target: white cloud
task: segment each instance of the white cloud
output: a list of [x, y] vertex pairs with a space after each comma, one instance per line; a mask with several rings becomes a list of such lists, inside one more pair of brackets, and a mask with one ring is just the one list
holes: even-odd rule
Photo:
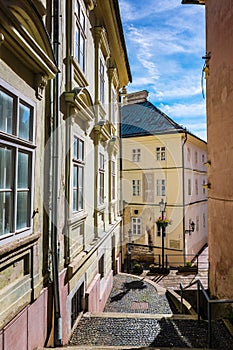
[[[121, 12], [132, 75], [133, 82], [128, 88], [129, 92], [145, 89], [149, 91], [149, 100], [156, 104], [161, 103], [158, 107], [172, 118], [174, 117], [179, 119], [181, 123], [190, 128], [194, 132], [195, 130], [202, 139], [205, 134], [205, 100], [202, 101], [202, 92], [201, 81], [203, 62], [201, 57], [205, 54], [204, 31], [204, 6], [189, 6], [181, 5], [181, 0], [147, 0], [146, 7], [144, 2], [140, 0], [120, 0]], [[197, 125], [193, 124], [192, 118], [200, 118]], [[194, 99], [199, 102], [194, 104]]]
[[185, 119], [199, 117], [205, 115], [205, 102], [201, 103], [201, 102], [197, 103], [186, 103], [188, 104], [180, 103], [175, 103], [170, 105], [166, 105], [161, 103], [158, 107], [169, 116], [173, 117], [177, 117]]

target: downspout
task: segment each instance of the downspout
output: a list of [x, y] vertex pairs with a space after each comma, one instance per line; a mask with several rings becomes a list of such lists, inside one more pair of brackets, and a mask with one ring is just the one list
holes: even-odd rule
[[120, 238], [120, 246], [121, 262], [121, 266], [123, 266], [125, 258], [124, 255], [124, 251], [123, 247], [124, 241], [124, 213], [123, 192], [123, 188], [122, 184], [123, 176], [123, 162], [122, 155], [123, 157], [122, 148], [122, 110], [123, 100], [126, 94], [126, 90], [125, 85], [119, 93], [118, 97], [119, 109], [119, 158], [120, 182], [120, 197], [119, 201], [120, 201], [119, 205], [120, 215], [122, 219], [121, 221]]
[[186, 262], [186, 256], [185, 249], [186, 251], [185, 238], [185, 171], [184, 154], [184, 147], [186, 143], [187, 139], [187, 132], [185, 132], [182, 147], [182, 177], [183, 195], [183, 248], [184, 266]]
[[[52, 259], [53, 281], [54, 310], [54, 346], [62, 346], [62, 321], [60, 307], [59, 277], [59, 270], [58, 225], [58, 202], [59, 170], [59, 125], [60, 127], [59, 118], [60, 105], [59, 84], [60, 77], [58, 72], [52, 84], [53, 103], [52, 110], [53, 114], [51, 123], [52, 137], [52, 230], [51, 235]], [[53, 46], [55, 59], [58, 67], [59, 67], [59, 23], [60, 17], [59, 0], [54, 0], [53, 5]]]

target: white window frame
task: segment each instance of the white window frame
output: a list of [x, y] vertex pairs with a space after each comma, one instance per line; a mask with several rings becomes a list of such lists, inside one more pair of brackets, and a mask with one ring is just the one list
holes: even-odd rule
[[[2, 195], [2, 206], [0, 206], [0, 221], [2, 219], [0, 226], [0, 240], [3, 244], [20, 236], [24, 236], [32, 233], [32, 219], [34, 184], [34, 170], [35, 146], [34, 142], [35, 138], [35, 113], [36, 109], [35, 103], [26, 97], [17, 90], [13, 88], [4, 81], [0, 79], [0, 92], [4, 95], [9, 96], [13, 103], [11, 110], [11, 131], [7, 128], [7, 122], [9, 122], [9, 111], [7, 114], [7, 119], [0, 126], [0, 145], [3, 157], [7, 156], [6, 149], [12, 154], [10, 162], [1, 165], [0, 174], [1, 182], [0, 195]], [[23, 172], [19, 170], [19, 154], [28, 155], [28, 160], [27, 165], [23, 167]], [[26, 205], [28, 209], [24, 210], [25, 206], [20, 209], [20, 203], [22, 203], [19, 197], [19, 193], [27, 194]], [[0, 105], [0, 113], [4, 118], [4, 110], [7, 106], [3, 99]], [[22, 209], [24, 218], [22, 217], [26, 224], [20, 224], [18, 220], [20, 213], [22, 214]], [[29, 112], [26, 125], [23, 120], [25, 111]], [[6, 200], [7, 194], [11, 197], [8, 205]], [[6, 213], [7, 204], [9, 211], [8, 219]], [[8, 177], [11, 177], [11, 183], [7, 184]], [[28, 136], [23, 135], [26, 127]], [[18, 182], [22, 181], [21, 186]], [[27, 183], [25, 187], [25, 180]], [[6, 128], [4, 129], [4, 123]]]
[[163, 145], [163, 147], [157, 147], [156, 150], [156, 160], [158, 161], [162, 161], [166, 160], [166, 149]]
[[141, 194], [141, 180], [135, 179], [133, 180], [132, 181], [132, 192], [133, 196], [140, 196]]
[[[79, 137], [75, 135], [74, 134], [73, 153], [73, 177], [72, 194], [73, 192], [72, 199], [72, 207], [73, 213], [79, 212], [83, 210], [84, 210], [84, 187], [85, 163], [84, 159], [85, 155], [85, 148], [84, 150], [85, 145], [84, 140], [83, 140]], [[75, 195], [76, 192], [76, 197]]]
[[142, 221], [140, 217], [132, 217], [131, 220], [131, 224], [132, 234], [135, 235], [141, 235], [142, 233]]
[[157, 179], [157, 196], [166, 196], [166, 180], [164, 179]]
[[83, 72], [85, 73], [86, 69], [86, 18], [85, 13], [80, 1], [76, 0], [75, 11], [75, 17], [76, 21], [75, 26], [74, 50], [74, 56], [80, 67]]
[[140, 162], [141, 160], [141, 149], [132, 149], [132, 161], [135, 162]]

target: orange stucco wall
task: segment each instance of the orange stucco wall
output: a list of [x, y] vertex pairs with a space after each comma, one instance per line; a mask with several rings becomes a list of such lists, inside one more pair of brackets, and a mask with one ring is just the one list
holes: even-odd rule
[[206, 0], [206, 41], [207, 52], [211, 52], [211, 57], [207, 63], [209, 67], [209, 76], [207, 80], [207, 112], [208, 134], [208, 157], [211, 162], [209, 169], [209, 181], [211, 185], [209, 192], [209, 251], [210, 263], [209, 282], [211, 295], [220, 298], [233, 298], [233, 255], [232, 251], [233, 245], [233, 4], [232, 0]]

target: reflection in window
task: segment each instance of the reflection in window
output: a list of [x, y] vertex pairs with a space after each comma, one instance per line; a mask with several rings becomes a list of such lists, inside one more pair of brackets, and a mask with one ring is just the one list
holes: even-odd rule
[[[4, 139], [0, 137], [0, 235], [13, 234], [20, 230], [25, 230], [30, 228], [31, 224], [32, 188], [31, 189], [32, 179], [32, 163], [34, 147], [31, 141], [33, 136], [33, 108], [19, 97], [8, 92], [0, 86], [0, 134], [4, 131]], [[22, 139], [25, 144], [22, 146]], [[21, 141], [19, 144], [19, 137]]]

